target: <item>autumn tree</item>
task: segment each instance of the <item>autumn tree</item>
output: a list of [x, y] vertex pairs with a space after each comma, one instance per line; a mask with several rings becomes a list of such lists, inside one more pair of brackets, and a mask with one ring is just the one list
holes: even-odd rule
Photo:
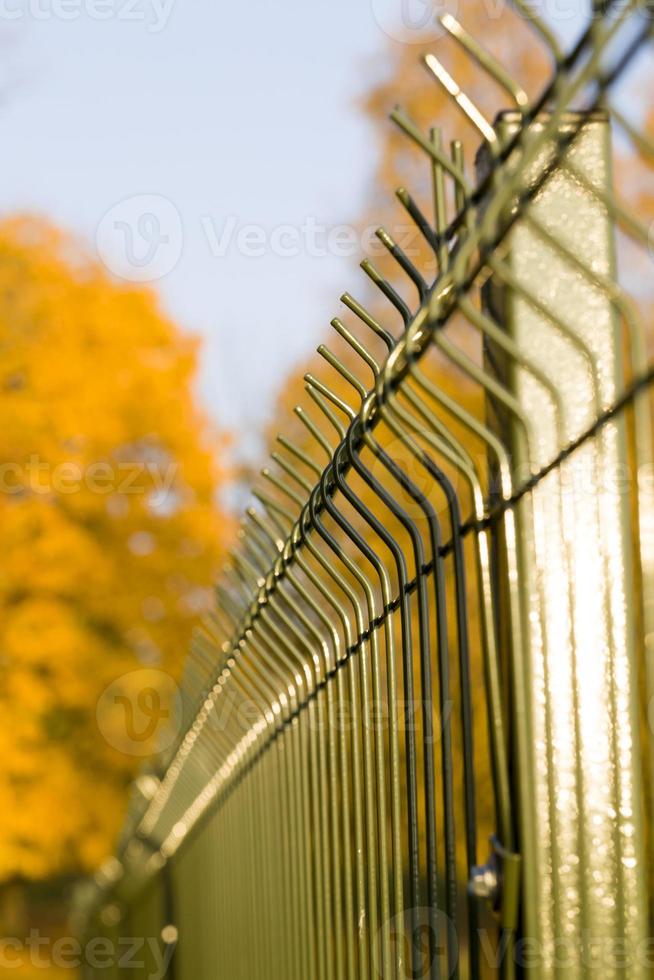
[[[122, 820], [127, 784], [157, 740], [154, 729], [132, 747], [121, 732], [130, 698], [151, 697], [160, 717], [175, 710], [171, 698], [195, 618], [208, 606], [211, 585], [230, 525], [217, 507], [216, 490], [224, 474], [220, 461], [222, 442], [199, 409], [193, 390], [198, 345], [163, 314], [152, 291], [113, 281], [76, 241], [49, 225], [33, 220], [13, 219], [0, 224], [0, 535], [0, 652], [3, 680], [0, 692], [0, 881], [92, 870], [111, 851]], [[102, 695], [108, 690], [122, 692], [112, 699]]]

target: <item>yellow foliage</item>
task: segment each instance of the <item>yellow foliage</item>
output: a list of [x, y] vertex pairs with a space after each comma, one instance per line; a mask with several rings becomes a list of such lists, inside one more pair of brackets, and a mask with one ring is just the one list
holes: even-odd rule
[[216, 504], [216, 487], [224, 475], [218, 462], [223, 445], [198, 408], [193, 393], [197, 343], [164, 316], [148, 290], [116, 283], [69, 238], [51, 226], [27, 218], [0, 223], [0, 537], [4, 545], [0, 574], [0, 657], [2, 661], [0, 744], [0, 881], [15, 876], [35, 877], [93, 869], [111, 850], [122, 819], [127, 783], [142, 760], [106, 743], [97, 727], [96, 706], [107, 685], [131, 670], [153, 665], [176, 677], [184, 657], [195, 616], [208, 605], [209, 588], [231, 527]]

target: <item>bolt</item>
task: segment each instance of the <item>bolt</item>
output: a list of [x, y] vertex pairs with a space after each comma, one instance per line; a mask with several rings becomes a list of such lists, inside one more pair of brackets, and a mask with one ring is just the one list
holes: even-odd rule
[[471, 876], [468, 886], [469, 894], [477, 898], [487, 900], [493, 904], [496, 902], [499, 892], [499, 880], [495, 858], [491, 858], [487, 864], [478, 866], [474, 866], [471, 870]]

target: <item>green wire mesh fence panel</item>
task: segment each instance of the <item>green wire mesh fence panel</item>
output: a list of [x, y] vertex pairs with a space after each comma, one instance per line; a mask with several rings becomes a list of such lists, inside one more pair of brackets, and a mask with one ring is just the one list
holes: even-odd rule
[[81, 974], [84, 980], [100, 975], [110, 980], [119, 980], [128, 976], [138, 980], [157, 977], [174, 977], [173, 963], [176, 934], [171, 935], [166, 891], [168, 882], [161, 876], [154, 876], [143, 882], [135, 882], [125, 891], [118, 890], [113, 896], [113, 900], [105, 902], [99, 913], [92, 935], [86, 938]]
[[[540, 97], [531, 103], [518, 83], [448, 14], [442, 25], [511, 103], [491, 125], [433, 54], [424, 63], [480, 135], [475, 182], [467, 174], [460, 141], [446, 153], [437, 129], [426, 134], [399, 108], [391, 116], [422, 155], [433, 184], [434, 216], [429, 220], [405, 188], [396, 196], [434, 256], [437, 273], [428, 279], [384, 229], [377, 236], [396, 264], [397, 277], [383, 277], [368, 260], [361, 265], [387, 306], [377, 315], [345, 293], [349, 322], [335, 317], [338, 346], [318, 348], [328, 366], [324, 377], [306, 376], [311, 409], [296, 409], [295, 430], [280, 441], [243, 523], [240, 544], [217, 589], [217, 610], [198, 631], [182, 683], [183, 736], [153, 773], [141, 776], [118, 853], [83, 900], [87, 936], [106, 933], [107, 908], [137, 924], [153, 881], [162, 889], [158, 931], [169, 977], [335, 977], [644, 976], [650, 972], [653, 759], [648, 709], [653, 690], [654, 510], [647, 316], [629, 264], [621, 282], [615, 251], [648, 256], [649, 229], [612, 189], [611, 136], [631, 143], [645, 174], [654, 160], [652, 143], [610, 100], [624, 73], [638, 63], [651, 42], [652, 8], [643, 0], [602, 3], [568, 52], [523, 1], [515, 4], [528, 18], [556, 66]], [[143, 933], [157, 917], [143, 912]]]

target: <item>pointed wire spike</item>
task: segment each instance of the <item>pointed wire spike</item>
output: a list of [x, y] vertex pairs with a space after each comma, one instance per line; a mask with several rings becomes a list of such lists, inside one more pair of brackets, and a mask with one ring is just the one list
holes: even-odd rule
[[382, 227], [378, 227], [375, 232], [376, 237], [390, 250], [391, 250], [397, 246], [390, 234]]
[[407, 276], [411, 279], [417, 290], [420, 302], [425, 299], [428, 291], [428, 285], [424, 278], [417, 268], [404, 251], [394, 240], [390, 234], [383, 228], [379, 228], [376, 233], [379, 239], [395, 260]]
[[446, 13], [438, 18], [442, 26], [475, 62], [492, 77], [503, 90], [508, 93], [521, 111], [527, 109], [529, 105], [529, 97], [525, 91], [502, 66], [495, 57], [474, 38], [459, 22], [451, 13]]
[[304, 376], [307, 383], [313, 387], [322, 395], [330, 401], [344, 413], [350, 419], [356, 418], [356, 411], [342, 399], [324, 383], [310, 373]]
[[423, 63], [438, 80], [447, 93], [456, 99], [460, 96], [461, 90], [459, 86], [453, 78], [433, 53], [427, 53], [422, 56]]
[[257, 513], [252, 519], [253, 523], [259, 530], [266, 540], [275, 554], [279, 554], [283, 551], [285, 544], [285, 539], [280, 535], [275, 533], [274, 524], [272, 530], [267, 525], [263, 516]]
[[319, 476], [322, 474], [322, 470], [305, 452], [284, 436], [280, 435], [278, 438], [278, 442], [298, 459], [302, 461], [310, 469]]
[[[462, 140], [456, 139], [451, 141], [450, 148], [453, 161], [461, 172], [465, 172], [465, 155]], [[455, 185], [454, 191], [455, 197], [455, 204], [457, 211], [461, 212], [465, 206], [465, 198], [462, 194], [459, 186]]]
[[382, 326], [363, 306], [347, 292], [341, 295], [341, 301], [367, 326], [385, 343], [389, 352], [395, 347], [395, 341], [391, 334], [386, 330]]
[[472, 100], [462, 91], [458, 84], [433, 53], [427, 53], [422, 60], [426, 67], [462, 111], [468, 119], [481, 134], [484, 140], [491, 146], [496, 146], [498, 141], [496, 132]]
[[309, 494], [310, 494], [313, 488], [308, 482], [281, 454], [273, 453], [272, 457], [277, 464], [293, 479]]
[[295, 414], [305, 426], [309, 432], [325, 452], [330, 460], [332, 456], [332, 448], [330, 443], [313, 420], [306, 413], [299, 405], [294, 408]]
[[378, 284], [383, 282], [383, 278], [369, 259], [366, 258], [361, 261], [360, 266], [373, 282]]
[[246, 583], [251, 585], [258, 589], [262, 588], [265, 583], [265, 578], [252, 564], [243, 553], [234, 555], [234, 560], [235, 566], [241, 577]]
[[397, 198], [405, 209], [431, 248], [435, 251], [438, 245], [438, 235], [432, 227], [407, 189], [403, 187], [398, 187], [395, 193]]
[[256, 566], [257, 574], [265, 576], [269, 570], [269, 565], [263, 562], [270, 562], [270, 556], [266, 554], [261, 554], [261, 549], [258, 545], [257, 539], [254, 535], [252, 525], [249, 525], [248, 531], [248, 535], [244, 543], [244, 547], [252, 564]]
[[266, 472], [262, 471], [264, 477], [292, 500], [301, 510], [305, 504], [305, 500], [291, 488], [287, 486], [280, 478], [266, 469]]
[[332, 356], [330, 363], [339, 373], [355, 390], [361, 399], [363, 404], [368, 394], [368, 389], [344, 363], [337, 358]]
[[439, 162], [456, 182], [461, 184], [467, 197], [471, 195], [471, 188], [468, 184], [463, 174], [459, 172], [452, 162], [446, 155], [436, 149], [415, 124], [400, 107], [396, 106], [390, 113], [390, 119], [411, 139], [427, 153], [430, 158]]
[[376, 377], [380, 369], [379, 365], [375, 359], [365, 346], [345, 325], [338, 317], [334, 317], [331, 322], [331, 325], [348, 344], [364, 361], [371, 369]]
[[320, 353], [328, 362], [358, 393], [362, 401], [367, 397], [368, 390], [342, 362], [327, 348], [323, 345], [320, 346], [324, 349]]
[[332, 327], [351, 347], [356, 346], [363, 348], [366, 352], [370, 356], [363, 344], [346, 325], [341, 319], [342, 318], [336, 316], [329, 322]]
[[[434, 159], [432, 167], [433, 200], [435, 223], [440, 243], [438, 251], [439, 270], [441, 275], [446, 271], [449, 265], [450, 258], [448, 246], [444, 236], [447, 226], [446, 196], [445, 189], [445, 177], [443, 167]], [[430, 140], [438, 150], [442, 152], [442, 133], [439, 127], [431, 127], [430, 132]]]
[[282, 516], [288, 523], [291, 528], [295, 521], [294, 516], [278, 501], [271, 497], [263, 491], [258, 489], [254, 489], [253, 494], [261, 503], [269, 517], [274, 521], [276, 519], [271, 515], [276, 513]]
[[315, 402], [323, 413], [331, 423], [337, 432], [341, 440], [345, 439], [346, 433], [346, 429], [332, 410], [327, 402], [317, 390], [310, 385], [307, 385], [307, 390], [310, 396]]
[[392, 304], [400, 314], [406, 327], [410, 323], [412, 316], [410, 309], [385, 277], [383, 277], [368, 259], [365, 259], [359, 264], [362, 269]]
[[375, 323], [376, 327], [382, 329], [380, 325], [365, 308], [365, 307], [347, 292], [342, 294], [340, 298], [344, 305], [345, 305], [361, 319], [365, 322], [371, 321]]

